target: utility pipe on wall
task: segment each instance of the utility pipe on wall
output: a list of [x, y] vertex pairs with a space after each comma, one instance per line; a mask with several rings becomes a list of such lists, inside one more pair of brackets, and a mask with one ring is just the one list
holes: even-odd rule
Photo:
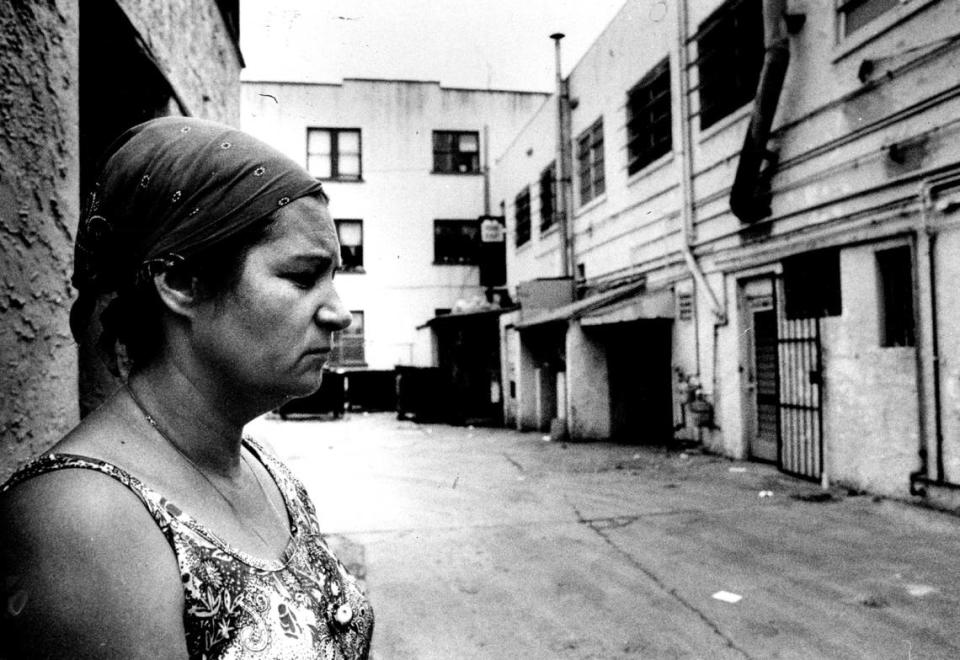
[[[684, 239], [681, 248], [684, 260], [695, 281], [697, 289], [706, 293], [717, 324], [722, 325], [727, 321], [725, 310], [707, 281], [693, 252], [695, 242], [693, 177], [691, 126], [689, 104], [689, 91], [687, 46], [688, 36], [687, 0], [679, 0], [677, 4], [678, 12], [678, 30], [679, 114], [681, 118], [679, 125], [680, 134], [682, 174], [681, 178], [682, 204], [681, 210]], [[697, 369], [699, 373], [699, 333], [697, 333]], [[694, 305], [694, 321], [697, 328], [696, 304]]]
[[561, 41], [565, 35], [557, 31], [549, 36], [555, 43], [556, 92], [557, 98], [557, 134], [555, 176], [556, 182], [555, 219], [559, 226], [561, 245], [561, 276], [566, 277], [572, 276], [575, 266], [574, 238], [572, 217], [571, 174], [572, 169], [570, 141], [570, 103], [568, 82], [562, 77], [561, 58]]
[[769, 179], [762, 171], [763, 162], [771, 157], [767, 147], [771, 127], [783, 86], [790, 57], [789, 41], [784, 25], [786, 14], [786, 0], [763, 0], [764, 45], [765, 53], [754, 103], [754, 108], [744, 141], [730, 195], [730, 209], [742, 222], [753, 222], [769, 215]]

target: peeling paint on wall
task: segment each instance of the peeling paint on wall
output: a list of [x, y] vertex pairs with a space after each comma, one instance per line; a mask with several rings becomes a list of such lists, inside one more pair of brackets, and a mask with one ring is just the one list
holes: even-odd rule
[[0, 147], [0, 360], [0, 479], [5, 477], [27, 458], [50, 445], [76, 422], [76, 352], [68, 327], [73, 236], [76, 224], [79, 177], [77, 161], [77, 40], [78, 16], [76, 3], [52, 1], [25, 3], [2, 0], [0, 4]]

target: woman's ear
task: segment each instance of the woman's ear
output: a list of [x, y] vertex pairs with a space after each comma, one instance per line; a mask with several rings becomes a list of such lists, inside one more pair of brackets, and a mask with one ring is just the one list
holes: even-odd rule
[[191, 318], [195, 316], [200, 299], [198, 283], [195, 277], [188, 274], [178, 273], [174, 270], [166, 270], [153, 276], [154, 284], [160, 299], [166, 307], [176, 314], [184, 317]]

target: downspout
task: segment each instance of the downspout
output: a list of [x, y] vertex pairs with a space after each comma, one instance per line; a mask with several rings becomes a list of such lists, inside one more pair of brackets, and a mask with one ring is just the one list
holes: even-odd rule
[[483, 128], [483, 191], [484, 215], [489, 216], [491, 212], [491, 197], [490, 178], [489, 155], [489, 127], [486, 123]]
[[555, 219], [559, 226], [561, 249], [561, 277], [572, 277], [575, 267], [574, 239], [571, 214], [572, 206], [570, 194], [571, 173], [572, 169], [570, 142], [570, 103], [568, 82], [562, 77], [561, 58], [561, 41], [565, 35], [559, 32], [549, 35], [555, 42], [556, 91], [557, 99], [557, 134], [555, 175], [556, 181]]
[[[697, 289], [706, 292], [717, 325], [723, 325], [727, 323], [726, 313], [714, 292], [707, 282], [704, 274], [692, 251], [696, 241], [694, 221], [692, 146], [689, 104], [688, 53], [688, 33], [687, 0], [678, 0], [678, 41], [679, 103], [682, 180], [682, 209], [683, 239], [681, 250], [686, 266], [694, 278]], [[697, 373], [700, 371], [699, 331], [695, 331], [697, 344], [696, 351]], [[698, 327], [696, 305], [694, 305], [694, 325]]]
[[[746, 133], [730, 195], [730, 209], [743, 223], [752, 223], [771, 214], [769, 202], [769, 177], [775, 156], [766, 149], [772, 123], [783, 86], [790, 57], [789, 40], [783, 25], [786, 14], [786, 0], [763, 0], [763, 13], [765, 54], [757, 89], [753, 113]], [[769, 162], [768, 171], [763, 169], [764, 160]]]
[[[917, 248], [918, 262], [916, 272], [919, 277], [926, 279], [926, 286], [914, 286], [917, 293], [917, 307], [921, 310], [916, 349], [919, 375], [920, 441], [919, 453], [920, 468], [910, 475], [910, 491], [912, 495], [925, 495], [924, 484], [944, 484], [943, 441], [941, 410], [941, 399], [939, 341], [937, 310], [936, 265], [935, 255], [936, 231], [931, 225], [929, 216], [932, 205], [932, 189], [934, 182], [928, 181], [923, 184], [920, 194], [920, 226], [917, 231]], [[934, 454], [932, 467], [930, 459], [931, 448]]]

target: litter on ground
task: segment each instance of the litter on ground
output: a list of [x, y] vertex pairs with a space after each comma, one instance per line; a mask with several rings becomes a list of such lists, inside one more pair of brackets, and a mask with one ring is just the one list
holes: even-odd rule
[[724, 602], [733, 604], [739, 602], [742, 598], [742, 596], [737, 594], [726, 591], [721, 590], [713, 594], [712, 597], [717, 600]]

